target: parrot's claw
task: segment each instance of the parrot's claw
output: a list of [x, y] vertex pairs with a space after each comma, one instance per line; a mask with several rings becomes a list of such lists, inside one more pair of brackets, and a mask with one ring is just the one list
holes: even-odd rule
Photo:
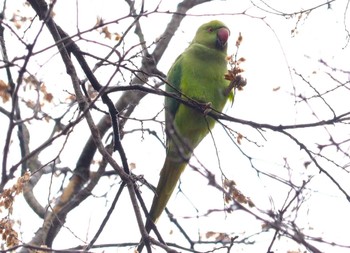
[[[230, 74], [233, 76], [231, 76], [227, 74], [224, 78], [231, 81], [229, 85], [224, 92], [224, 95], [227, 96], [231, 93], [232, 89], [244, 90], [243, 89], [243, 87], [247, 85], [247, 79], [242, 77], [241, 75], [236, 75]], [[232, 79], [227, 79], [230, 78]], [[230, 73], [230, 70], [229, 71]]]
[[206, 102], [208, 103], [202, 103], [201, 105], [203, 110], [203, 114], [206, 115], [212, 111], [212, 103], [210, 102]]

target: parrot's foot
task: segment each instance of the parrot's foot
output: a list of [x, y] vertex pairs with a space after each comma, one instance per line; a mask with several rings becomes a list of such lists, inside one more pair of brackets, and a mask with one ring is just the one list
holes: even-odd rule
[[225, 75], [225, 79], [229, 80], [231, 81], [229, 85], [224, 92], [224, 95], [227, 96], [229, 95], [232, 90], [232, 89], [237, 88], [238, 90], [242, 90], [245, 85], [246, 87], [247, 83], [247, 79], [242, 77], [241, 75], [232, 75], [234, 74], [230, 73], [230, 69], [229, 72], [230, 74]]
[[201, 109], [203, 110], [203, 114], [206, 115], [212, 111], [212, 103], [210, 102], [206, 102], [208, 103], [200, 103]]

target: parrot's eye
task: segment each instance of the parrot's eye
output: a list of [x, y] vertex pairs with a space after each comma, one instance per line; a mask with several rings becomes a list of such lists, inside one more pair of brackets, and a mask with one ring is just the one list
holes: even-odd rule
[[212, 31], [213, 33], [213, 28], [212, 27], [208, 27], [207, 30], [207, 31], [211, 33]]

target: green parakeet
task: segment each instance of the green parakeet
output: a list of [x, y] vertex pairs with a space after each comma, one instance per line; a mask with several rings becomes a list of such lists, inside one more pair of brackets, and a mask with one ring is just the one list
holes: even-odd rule
[[[215, 110], [220, 112], [222, 111], [229, 96], [223, 94], [229, 83], [224, 77], [227, 72], [227, 43], [230, 32], [223, 22], [216, 20], [200, 25], [193, 40], [188, 47], [176, 60], [170, 69], [167, 78], [166, 91], [177, 94], [184, 100], [195, 100], [204, 106], [209, 105]], [[165, 102], [167, 142], [167, 152], [165, 162], [160, 174], [160, 178], [149, 214], [152, 221], [156, 222], [165, 208], [170, 197], [178, 181], [181, 174], [184, 170], [193, 151], [214, 126], [215, 120], [193, 108], [185, 105], [173, 98], [166, 97]], [[151, 231], [152, 223], [148, 220], [146, 227], [147, 232]]]

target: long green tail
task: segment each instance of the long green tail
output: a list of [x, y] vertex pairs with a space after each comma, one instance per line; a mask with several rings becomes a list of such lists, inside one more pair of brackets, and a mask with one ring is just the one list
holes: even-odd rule
[[156, 222], [164, 210], [179, 180], [180, 176], [186, 167], [187, 163], [179, 160], [180, 159], [174, 159], [170, 154], [166, 158], [163, 168], [160, 174], [160, 177], [156, 191], [149, 214], [152, 221]]
[[[162, 171], [161, 169], [160, 177], [156, 191], [149, 214], [150, 219], [147, 219], [145, 227], [148, 234], [150, 232], [154, 223], [156, 223], [158, 219], [164, 210], [176, 186], [179, 179], [187, 164], [185, 161], [180, 161], [172, 156], [168, 153]], [[141, 241], [137, 249], [139, 253], [141, 252], [145, 244]]]

